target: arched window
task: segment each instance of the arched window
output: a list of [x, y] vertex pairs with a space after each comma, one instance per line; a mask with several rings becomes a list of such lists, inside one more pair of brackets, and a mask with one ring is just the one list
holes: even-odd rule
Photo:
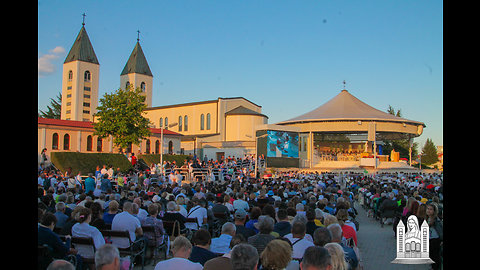
[[185, 114], [184, 119], [184, 131], [188, 131], [188, 118]]
[[160, 118], [159, 121], [159, 128], [162, 128], [163, 126], [163, 118]]
[[57, 133], [54, 133], [52, 137], [52, 150], [58, 150], [59, 146], [58, 148], [58, 143], [59, 137]]
[[205, 117], [204, 114], [201, 114], [200, 119], [200, 130], [204, 130], [205, 121]]
[[64, 135], [63, 148], [63, 150], [69, 150], [70, 148], [70, 137], [68, 133]]
[[207, 122], [206, 127], [207, 125], [206, 129], [209, 130], [210, 130], [211, 126], [210, 124], [211, 122], [211, 118], [210, 113], [207, 113]]
[[97, 152], [102, 152], [103, 144], [102, 138], [98, 137], [97, 138]]
[[160, 141], [158, 140], [156, 140], [155, 145], [155, 153], [158, 154], [160, 153]]
[[168, 117], [165, 117], [165, 129], [168, 130]]
[[84, 77], [84, 81], [86, 82], [90, 82], [91, 80], [91, 73], [87, 70], [86, 72], [85, 70]]
[[145, 92], [146, 90], [146, 86], [145, 82], [141, 82], [140, 88], [142, 92]]
[[168, 146], [168, 152], [169, 154], [173, 154], [173, 142], [171, 141], [169, 141]]
[[182, 118], [182, 116], [179, 116], [178, 121], [178, 131], [181, 132], [183, 127]]
[[129, 90], [130, 86], [130, 82], [128, 81], [127, 81], [125, 86], [125, 90]]
[[68, 81], [72, 81], [73, 77], [73, 73], [72, 70], [69, 70], [68, 75]]
[[88, 136], [87, 137], [87, 151], [92, 151], [92, 148], [93, 140], [91, 135], [90, 135]]
[[146, 141], [146, 153], [149, 154], [150, 154], [150, 141], [148, 138]]

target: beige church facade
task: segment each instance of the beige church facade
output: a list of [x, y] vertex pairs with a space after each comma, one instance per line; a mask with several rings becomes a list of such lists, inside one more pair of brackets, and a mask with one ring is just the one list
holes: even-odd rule
[[166, 128], [170, 125], [175, 125], [170, 130], [183, 134], [181, 147], [184, 154], [195, 154], [202, 158], [206, 155], [208, 159], [216, 159], [222, 156], [231, 156], [242, 157], [249, 154], [254, 154], [255, 148], [255, 135], [256, 127], [267, 123], [268, 117], [260, 112], [262, 107], [242, 97], [223, 98], [219, 97], [218, 99], [206, 101], [154, 107], [145, 109], [146, 115], [156, 128]]
[[[242, 97], [220, 97], [214, 100], [157, 106], [152, 106], [153, 90], [153, 76], [138, 39], [120, 75], [120, 88], [141, 89], [141, 94], [146, 97], [145, 102], [147, 107], [145, 116], [150, 120], [152, 136], [142, 141], [140, 145], [133, 145], [130, 150], [135, 153], [160, 153], [161, 129], [164, 129], [163, 153], [184, 154], [197, 155], [200, 159], [206, 155], [209, 159], [217, 159], [223, 156], [231, 156], [242, 157], [247, 154], [255, 154], [255, 128], [259, 125], [267, 124], [269, 118], [262, 113], [262, 107]], [[99, 95], [99, 87], [100, 65], [83, 23], [81, 28], [63, 64], [62, 81], [62, 103], [60, 120], [38, 118], [38, 148], [39, 154], [44, 147], [51, 151], [106, 152], [115, 153], [119, 149], [114, 149], [112, 137], [101, 140], [94, 136], [92, 123], [98, 105]]]

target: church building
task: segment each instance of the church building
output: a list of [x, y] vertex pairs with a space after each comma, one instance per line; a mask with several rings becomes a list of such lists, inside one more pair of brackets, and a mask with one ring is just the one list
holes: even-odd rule
[[[206, 155], [208, 159], [218, 159], [222, 157], [232, 156], [241, 157], [255, 152], [256, 126], [267, 124], [269, 118], [262, 113], [262, 107], [243, 97], [220, 97], [214, 100], [165, 105], [165, 104], [153, 106], [152, 101], [154, 92], [153, 85], [153, 75], [148, 63], [138, 38], [136, 44], [120, 74], [120, 89], [141, 89], [141, 93], [146, 97], [145, 102], [147, 106], [146, 117], [150, 120], [152, 135], [144, 140], [138, 145], [132, 145], [128, 150], [137, 154], [142, 153], [160, 153], [162, 132], [163, 128], [163, 153], [180, 154], [194, 154], [202, 158]], [[44, 148], [52, 151], [103, 152], [117, 153], [120, 149], [114, 149], [112, 138], [100, 139], [93, 135], [94, 130], [92, 125], [98, 104], [99, 96], [99, 86], [100, 64], [86, 30], [83, 22], [82, 26], [64, 62], [62, 76], [62, 95], [61, 120], [38, 118], [38, 153]]]

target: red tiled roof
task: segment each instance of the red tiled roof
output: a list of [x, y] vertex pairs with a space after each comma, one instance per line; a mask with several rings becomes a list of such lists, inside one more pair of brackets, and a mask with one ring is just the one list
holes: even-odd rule
[[[184, 136], [181, 134], [170, 130], [164, 129], [163, 131], [164, 136], [165, 135], [171, 135]], [[150, 130], [152, 133], [161, 134], [161, 129], [159, 128], [150, 128]]]
[[[74, 127], [87, 128], [93, 129], [93, 126], [91, 121], [79, 121], [71, 120], [51, 119], [38, 117], [38, 124], [40, 124], [62, 126]], [[183, 136], [182, 134], [169, 130], [164, 129], [164, 135], [172, 135]], [[161, 133], [161, 129], [159, 128], [150, 128], [151, 133], [159, 134]]]
[[71, 120], [51, 119], [38, 117], [38, 124], [52, 125], [63, 126], [74, 127], [89, 128], [93, 128], [92, 122], [88, 121], [77, 121]]

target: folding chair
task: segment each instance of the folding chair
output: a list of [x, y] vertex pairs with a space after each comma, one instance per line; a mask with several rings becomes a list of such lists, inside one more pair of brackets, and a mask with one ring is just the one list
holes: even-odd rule
[[146, 243], [145, 239], [141, 238], [132, 242], [130, 238], [130, 235], [128, 231], [123, 231], [103, 230], [102, 233], [105, 238], [118, 248], [121, 257], [130, 256], [130, 264], [129, 269], [133, 269], [133, 264], [137, 256], [141, 256], [142, 262], [142, 270], [143, 270], [144, 266], [145, 259]]
[[88, 264], [89, 266], [93, 265], [92, 269], [96, 268], [95, 267], [95, 255], [96, 249], [94, 243], [93, 238], [89, 237], [88, 238], [82, 237], [72, 237], [71, 239], [71, 243], [81, 257], [84, 264]]
[[153, 265], [155, 265], [157, 257], [155, 256], [157, 251], [161, 251], [165, 254], [164, 258], [166, 258], [167, 254], [166, 255], [167, 249], [167, 239], [168, 235], [164, 234], [163, 235], [163, 241], [158, 246], [157, 244], [158, 240], [156, 232], [154, 226], [142, 226], [142, 231], [143, 229], [144, 235], [148, 237], [146, 248], [148, 248], [152, 249]]

